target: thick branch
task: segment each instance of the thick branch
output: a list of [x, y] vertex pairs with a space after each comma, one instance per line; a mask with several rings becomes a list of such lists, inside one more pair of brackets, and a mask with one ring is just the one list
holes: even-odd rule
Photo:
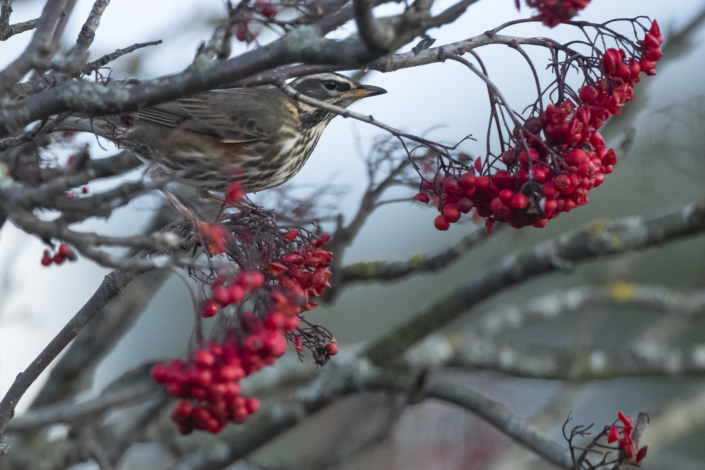
[[680, 211], [669, 215], [649, 220], [637, 217], [608, 222], [601, 220], [594, 221], [583, 229], [543, 243], [525, 252], [513, 253], [506, 257], [500, 266], [481, 278], [458, 289], [385, 335], [367, 348], [366, 354], [374, 363], [385, 364], [392, 361], [412, 345], [430, 333], [446, 325], [480, 302], [501, 291], [533, 277], [565, 269], [567, 264], [583, 262], [635, 250], [641, 250], [697, 234], [705, 231], [705, 203], [688, 205]]
[[368, 48], [373, 52], [383, 54], [389, 52], [394, 40], [394, 34], [390, 27], [382, 21], [375, 18], [372, 12], [372, 2], [368, 0], [353, 0], [353, 8], [358, 31], [360, 36]]
[[[269, 69], [298, 62], [313, 64], [335, 65], [342, 69], [359, 67], [377, 58], [379, 54], [371, 53], [356, 34], [342, 41], [331, 40], [321, 37], [322, 31], [316, 26], [300, 26], [283, 37], [267, 45], [245, 53], [238, 57], [214, 63], [207, 71], [190, 69], [177, 74], [143, 82], [138, 85], [113, 86], [109, 87], [85, 81], [75, 81], [28, 97], [16, 103], [8, 103], [4, 112], [0, 117], [0, 136], [19, 130], [29, 123], [63, 112], [80, 112], [95, 115], [114, 114], [177, 99], [183, 96], [224, 86]], [[393, 48], [401, 47], [434, 25], [433, 17], [398, 18], [394, 21], [395, 39]], [[469, 4], [469, 0], [464, 0], [461, 4]]]
[[39, 408], [24, 415], [13, 419], [7, 424], [7, 431], [20, 431], [33, 429], [57, 423], [69, 423], [80, 420], [83, 418], [111, 410], [115, 407], [125, 406], [139, 401], [155, 393], [159, 389], [154, 382], [143, 382], [132, 386], [128, 386], [118, 390], [104, 394], [97, 398], [76, 404], [73, 400]]
[[364, 361], [355, 361], [344, 364], [332, 365], [309, 385], [297, 391], [295, 400], [287, 400], [268, 410], [261, 410], [256, 422], [241, 431], [235, 431], [223, 437], [216, 453], [213, 448], [205, 447], [176, 463], [170, 470], [220, 470], [236, 462], [293, 427], [307, 417], [319, 411], [344, 395], [371, 390], [388, 391], [412, 396], [420, 401], [426, 398], [434, 398], [455, 404], [474, 413], [513, 439], [560, 468], [570, 469], [563, 448], [540, 434], [520, 418], [509, 413], [502, 405], [474, 392], [446, 381], [432, 378], [419, 389], [419, 380], [415, 375], [402, 372], [392, 372], [372, 368]]
[[9, 24], [10, 17], [13, 10], [11, 6], [13, 0], [3, 0], [0, 15], [0, 41], [5, 41], [14, 35], [36, 28], [39, 19], [36, 19], [25, 22], [12, 25]]
[[[40, 17], [37, 22], [37, 28], [30, 43], [22, 54], [5, 69], [0, 74], [0, 95], [4, 95], [8, 91], [28, 72], [38, 64], [42, 64], [51, 59], [51, 40], [55, 25], [57, 21], [63, 13], [63, 9], [65, 0], [48, 0]], [[32, 121], [27, 121], [26, 124]]]

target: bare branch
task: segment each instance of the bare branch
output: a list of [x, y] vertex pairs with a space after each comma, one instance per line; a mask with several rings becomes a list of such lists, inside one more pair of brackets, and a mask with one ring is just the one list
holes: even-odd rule
[[162, 43], [162, 40], [155, 41], [144, 43], [138, 43], [123, 49], [118, 49], [112, 53], [105, 55], [100, 58], [85, 65], [82, 69], [82, 74], [89, 74], [97, 70], [111, 62], [123, 56], [136, 50], [150, 46], [158, 45]]
[[377, 19], [373, 15], [371, 2], [367, 0], [353, 0], [353, 8], [358, 31], [363, 41], [370, 50], [377, 53], [385, 53], [389, 52], [394, 40], [394, 33], [384, 22]]
[[[0, 94], [4, 95], [8, 91], [28, 72], [37, 65], [46, 66], [46, 62], [50, 60], [53, 54], [50, 49], [50, 44], [55, 25], [57, 21], [63, 13], [64, 4], [66, 0], [47, 0], [41, 16], [37, 22], [37, 27], [30, 43], [22, 54], [16, 59], [4, 70], [0, 74]], [[23, 126], [19, 126], [13, 129], [18, 129]]]
[[[488, 238], [487, 230], [484, 226], [475, 228], [454, 246], [445, 251], [430, 257], [423, 255], [416, 255], [404, 262], [360, 262], [343, 268], [341, 276], [341, 285], [358, 282], [387, 281], [393, 281], [417, 273], [434, 272], [445, 268], [458, 259], [469, 250]], [[502, 228], [504, 225], [499, 225], [494, 228], [493, 233]]]
[[4, 432], [9, 421], [13, 416], [15, 407], [28, 388], [65, 347], [80, 333], [83, 328], [108, 302], [114, 298], [134, 279], [140, 275], [141, 271], [115, 271], [105, 277], [101, 285], [91, 298], [54, 338], [24, 371], [17, 377], [0, 403], [0, 435]]
[[99, 414], [117, 407], [129, 405], [141, 401], [147, 397], [154, 395], [159, 387], [152, 382], [143, 382], [132, 386], [128, 386], [115, 391], [106, 393], [97, 398], [76, 404], [73, 400], [38, 408], [22, 416], [12, 419], [7, 426], [6, 431], [24, 431], [59, 423], [70, 423], [86, 417]]
[[13, 11], [11, 5], [14, 0], [3, 0], [0, 15], [0, 41], [5, 41], [14, 35], [36, 28], [38, 19], [31, 20], [26, 22], [9, 25], [10, 16]]
[[103, 13], [109, 4], [111, 0], [96, 0], [92, 8], [86, 21], [80, 31], [76, 43], [67, 60], [68, 62], [81, 61], [85, 61], [85, 56], [95, 37], [95, 33], [100, 24], [100, 20]]
[[[66, 352], [54, 365], [48, 379], [33, 402], [32, 407], [43, 406], [62, 400], [68, 400], [70, 396], [83, 390], [90, 382], [95, 369], [102, 359], [133, 325], [156, 294], [161, 286], [172, 272], [168, 270], [156, 270], [144, 274], [131, 282], [122, 294], [109, 304], [85, 327], [84, 334], [78, 336], [72, 343]], [[149, 234], [160, 230], [174, 219], [174, 212], [170, 205], [163, 205], [153, 220], [142, 233]]]

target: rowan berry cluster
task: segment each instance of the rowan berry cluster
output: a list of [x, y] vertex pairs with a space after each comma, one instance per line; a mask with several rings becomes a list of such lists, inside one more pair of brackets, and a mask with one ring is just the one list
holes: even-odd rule
[[[247, 42], [248, 44], [254, 40], [260, 32], [256, 31], [253, 31], [250, 27], [252, 20], [248, 15], [248, 17], [242, 18], [237, 21], [235, 29], [235, 33], [236, 39], [242, 42]], [[253, 6], [249, 9], [249, 13], [258, 13], [267, 18], [273, 18], [277, 12], [277, 8], [268, 1], [270, 0], [256, 0]]]
[[634, 421], [633, 417], [628, 417], [621, 410], [618, 414], [618, 420], [622, 422], [623, 426], [621, 430], [619, 428], [616, 424], [611, 427], [608, 436], [608, 443], [618, 442], [618, 447], [624, 451], [628, 457], [635, 458], [637, 466], [639, 465], [646, 455], [649, 447], [648, 445], [643, 446], [637, 452], [636, 445], [632, 437], [632, 432], [634, 428]]
[[538, 10], [536, 17], [542, 20], [543, 24], [549, 27], [553, 27], [561, 23], [567, 22], [579, 12], [587, 7], [591, 0], [527, 0], [527, 5]]
[[[623, 106], [633, 99], [633, 87], [639, 80], [640, 73], [655, 74], [655, 64], [662, 56], [660, 46], [664, 39], [655, 20], [644, 40], [639, 42], [640, 57], [628, 57], [623, 49], [608, 49], [602, 56], [602, 78], [582, 86], [578, 94], [580, 105], [567, 98], [558, 105], [551, 104], [537, 117], [532, 117], [514, 129], [513, 146], [491, 161], [478, 157], [474, 162], [474, 166], [456, 174], [441, 175], [432, 181], [423, 181], [422, 187], [433, 194], [440, 215], [433, 222], [437, 230], [446, 230], [464, 214], [474, 208], [478, 216], [485, 217], [488, 234], [496, 221], [505, 222], [517, 229], [529, 225], [541, 228], [562, 212], [567, 212], [588, 203], [587, 192], [603, 183], [605, 175], [611, 173], [617, 161], [614, 150], [606, 147], [598, 130], [611, 115], [619, 115]], [[421, 192], [413, 198], [427, 204], [431, 198], [427, 192]], [[489, 173], [499, 159], [507, 168]]]
[[[218, 434], [229, 422], [241, 424], [260, 407], [257, 398], [242, 398], [239, 383], [241, 379], [273, 363], [284, 354], [287, 344], [285, 334], [298, 326], [298, 316], [286, 316], [277, 312], [269, 313], [264, 323], [250, 312], [244, 312], [240, 317], [241, 329], [237, 332], [246, 334], [241, 340], [231, 338], [219, 343], [211, 341], [206, 346], [196, 350], [188, 363], [178, 359], [172, 360], [168, 365], [156, 365], [151, 372], [157, 383], [165, 384], [168, 394], [181, 399], [172, 413], [172, 420], [177, 423], [180, 434], [190, 434], [195, 428]], [[193, 401], [203, 404], [194, 406]]]
[[[328, 280], [332, 273], [328, 268], [332, 261], [333, 253], [319, 248], [330, 239], [330, 235], [324, 235], [319, 239], [305, 247], [285, 256], [280, 262], [270, 262], [268, 266], [269, 273], [278, 280], [278, 286], [290, 294], [286, 300], [277, 301], [278, 308], [293, 311], [298, 309], [297, 314], [302, 310], [306, 312], [315, 308], [320, 304], [309, 299], [321, 295], [326, 288], [330, 286]], [[304, 299], [300, 308], [291, 302], [292, 297]], [[298, 235], [298, 231], [289, 231], [285, 237], [292, 240]]]
[[[223, 340], [205, 342], [185, 361], [176, 359], [167, 364], [155, 366], [152, 372], [155, 380], [166, 385], [167, 393], [181, 399], [171, 416], [183, 435], [197, 429], [218, 433], [230, 422], [240, 424], [258, 408], [259, 402], [253, 398], [243, 398], [240, 393], [240, 380], [272, 363], [285, 352], [288, 341], [292, 341], [297, 351], [301, 353], [304, 347], [311, 349], [318, 363], [324, 363], [337, 352], [337, 343], [330, 333], [321, 327], [300, 328], [300, 313], [317, 307], [318, 303], [310, 300], [331, 286], [328, 282], [331, 272], [327, 269], [332, 261], [332, 253], [320, 248], [331, 237], [326, 235], [313, 239], [302, 236], [300, 230], [290, 230], [284, 233], [273, 227], [281, 257], [275, 261], [267, 261], [265, 255], [271, 256], [271, 251], [259, 252], [262, 232], [254, 239], [250, 236], [245, 243], [240, 235], [238, 248], [258, 253], [262, 264], [249, 270], [240, 269], [235, 276], [218, 276], [211, 282], [210, 295], [201, 305], [201, 317], [208, 318], [217, 315], [219, 311], [225, 310]], [[230, 225], [200, 223], [199, 232], [208, 246], [209, 254], [223, 253], [230, 257], [236, 238], [229, 234]], [[241, 196], [234, 184], [226, 197], [239, 200]]]
[[48, 267], [53, 263], [57, 265], [61, 265], [64, 261], [68, 260], [72, 262], [77, 261], [77, 256], [70, 246], [64, 243], [59, 246], [59, 247], [56, 253], [52, 256], [49, 250], [45, 250], [41, 262], [42, 266]]
[[222, 276], [218, 277], [213, 283], [211, 290], [211, 298], [204, 301], [201, 307], [201, 313], [203, 317], [208, 318], [216, 315], [219, 307], [224, 308], [234, 304], [238, 304], [245, 298], [247, 294], [253, 293], [263, 285], [265, 281], [265, 276], [259, 272], [251, 272], [239, 271], [237, 276], [233, 282], [226, 286], [226, 279]]

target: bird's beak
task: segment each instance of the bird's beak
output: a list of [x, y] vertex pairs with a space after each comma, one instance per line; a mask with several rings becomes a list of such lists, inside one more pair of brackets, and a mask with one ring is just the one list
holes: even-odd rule
[[388, 93], [386, 90], [380, 87], [368, 85], [362, 85], [352, 91], [352, 95], [357, 98], [362, 98], [384, 94]]

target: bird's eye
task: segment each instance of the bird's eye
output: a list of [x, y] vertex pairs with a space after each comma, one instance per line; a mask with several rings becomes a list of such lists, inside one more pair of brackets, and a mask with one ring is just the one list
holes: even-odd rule
[[338, 83], [337, 84], [337, 90], [341, 92], [345, 92], [350, 90], [351, 88], [350, 83], [340, 82]]
[[322, 83], [324, 87], [328, 90], [332, 91], [336, 89], [337, 85], [337, 82], [333, 80], [323, 80]]

